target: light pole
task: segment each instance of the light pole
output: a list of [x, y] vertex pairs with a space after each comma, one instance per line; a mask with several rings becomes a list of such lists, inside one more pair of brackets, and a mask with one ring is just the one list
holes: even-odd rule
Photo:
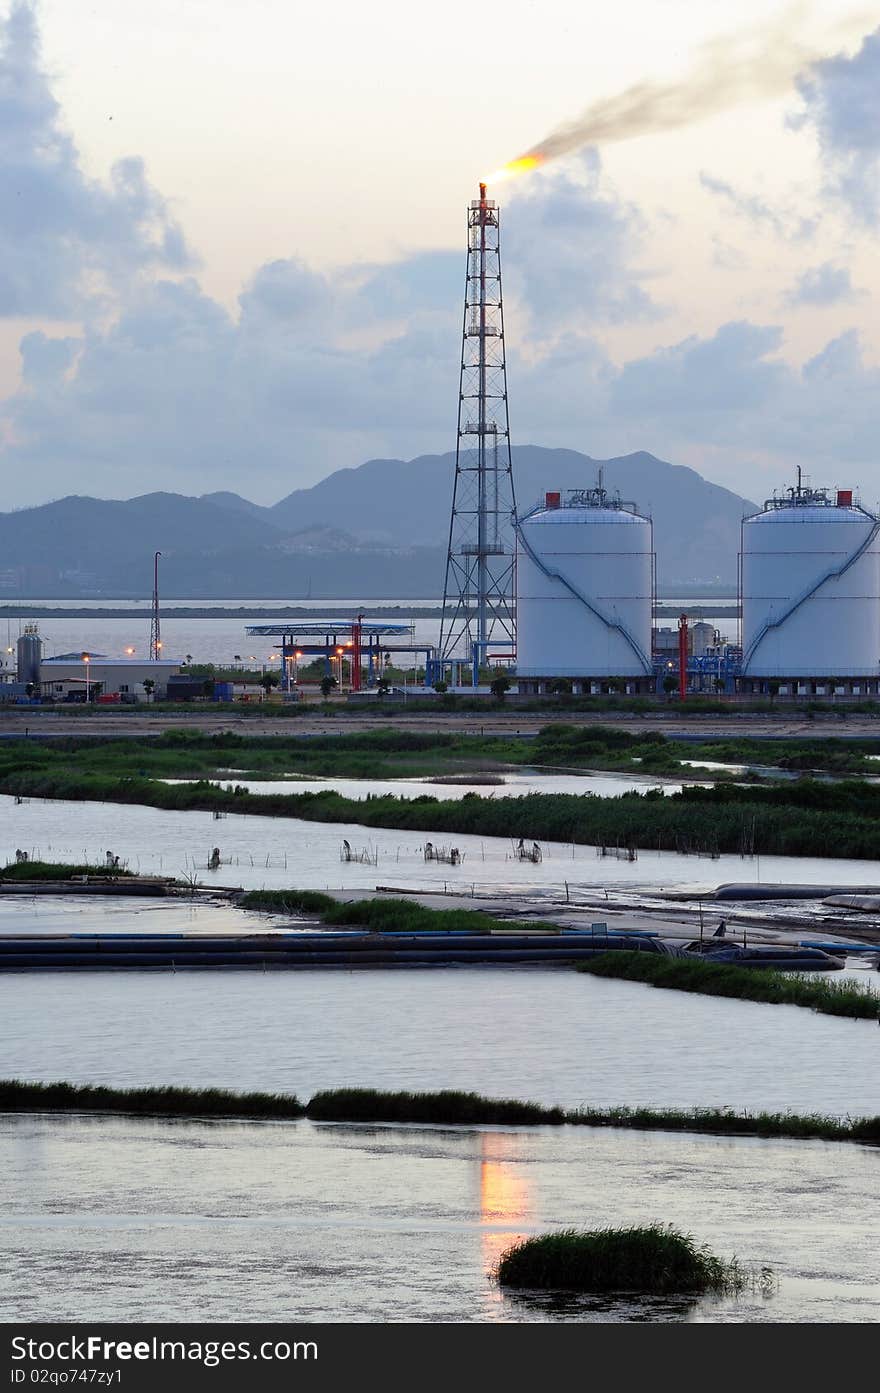
[[337, 647], [336, 652], [338, 663], [338, 689], [341, 693], [343, 686], [343, 655], [344, 651], [342, 647]]
[[89, 673], [90, 655], [87, 653], [82, 653], [82, 660], [84, 665], [85, 679], [85, 699], [87, 705], [90, 698]]

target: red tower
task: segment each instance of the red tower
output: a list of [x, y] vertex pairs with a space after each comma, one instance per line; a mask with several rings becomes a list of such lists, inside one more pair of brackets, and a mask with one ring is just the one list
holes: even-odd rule
[[678, 650], [679, 658], [678, 662], [679, 670], [679, 696], [682, 701], [686, 700], [688, 681], [688, 618], [686, 614], [681, 614], [679, 622], [679, 639]]

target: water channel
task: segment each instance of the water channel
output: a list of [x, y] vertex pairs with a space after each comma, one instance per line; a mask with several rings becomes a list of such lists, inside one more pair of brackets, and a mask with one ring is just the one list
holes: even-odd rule
[[[880, 1315], [875, 1209], [880, 1152], [848, 1144], [744, 1140], [584, 1129], [460, 1129], [136, 1120], [121, 1118], [0, 1116], [0, 1161], [5, 1179], [0, 1202], [0, 1304], [7, 1320], [500, 1321], [876, 1321]], [[640, 1299], [503, 1293], [490, 1275], [500, 1252], [518, 1237], [556, 1227], [651, 1222], [671, 1222], [757, 1275], [768, 1266], [773, 1276], [733, 1297]]]

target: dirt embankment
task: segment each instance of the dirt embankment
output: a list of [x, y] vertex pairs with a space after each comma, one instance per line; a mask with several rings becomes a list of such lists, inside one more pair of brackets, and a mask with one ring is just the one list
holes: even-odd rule
[[634, 732], [658, 731], [671, 738], [699, 740], [740, 737], [786, 739], [880, 737], [880, 718], [861, 714], [817, 716], [811, 720], [797, 714], [774, 716], [733, 712], [728, 715], [683, 716], [672, 711], [641, 715], [605, 710], [595, 712], [549, 710], [539, 713], [487, 708], [486, 712], [397, 711], [393, 714], [340, 711], [335, 715], [305, 712], [292, 716], [260, 714], [259, 709], [241, 715], [198, 709], [188, 712], [125, 713], [107, 710], [81, 714], [29, 707], [0, 711], [0, 738], [71, 736], [119, 738], [156, 735], [173, 728], [215, 733], [230, 731], [257, 736], [350, 733], [387, 729], [485, 734], [534, 734], [550, 722], [580, 725], [622, 726]]

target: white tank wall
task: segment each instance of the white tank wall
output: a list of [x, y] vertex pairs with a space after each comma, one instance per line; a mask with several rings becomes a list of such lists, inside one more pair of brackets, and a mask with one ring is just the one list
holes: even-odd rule
[[38, 683], [40, 679], [40, 666], [42, 650], [42, 640], [38, 634], [27, 633], [20, 636], [17, 641], [17, 680], [24, 683], [31, 682]]
[[842, 576], [829, 578], [780, 625], [769, 629], [750, 655], [751, 646], [768, 620], [781, 618], [794, 603], [832, 570], [839, 569], [871, 533], [875, 520], [857, 508], [806, 505], [771, 509], [747, 519], [743, 525], [742, 575], [743, 675], [770, 677], [827, 676], [862, 676], [880, 673], [880, 537], [876, 537]]
[[[602, 614], [623, 625], [633, 637], [650, 665], [651, 649], [653, 563], [651, 521], [623, 510], [607, 508], [562, 507], [538, 510], [524, 518], [519, 525], [531, 548], [551, 571], [562, 573]], [[523, 677], [589, 677], [640, 676], [649, 671], [622, 634], [602, 621], [556, 580], [544, 574], [517, 538], [517, 675]]]

